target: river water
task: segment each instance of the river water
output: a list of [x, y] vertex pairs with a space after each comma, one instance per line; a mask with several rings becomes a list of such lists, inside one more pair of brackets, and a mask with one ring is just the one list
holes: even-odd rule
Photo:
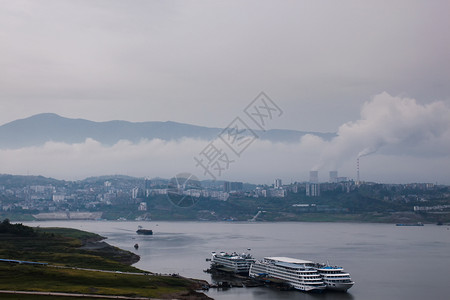
[[[264, 287], [252, 288], [235, 288], [224, 291], [210, 289], [206, 294], [215, 299], [373, 299], [449, 299], [448, 286], [450, 282], [450, 231], [447, 226], [426, 225], [422, 227], [400, 227], [390, 224], [343, 223], [247, 223], [225, 222], [125, 222], [103, 221], [50, 221], [27, 223], [31, 226], [52, 227], [70, 227], [97, 233], [108, 238], [107, 242], [115, 246], [137, 253], [142, 258], [135, 266], [141, 269], [159, 273], [178, 273], [183, 276], [204, 279], [211, 282], [211, 275], [203, 272], [210, 264], [206, 261], [212, 251], [243, 252], [249, 247], [253, 256], [258, 259], [268, 256], [285, 256], [343, 266], [350, 273], [355, 285], [346, 293], [334, 293], [312, 294], [293, 291], [279, 291]], [[139, 225], [147, 229], [153, 229], [154, 236], [142, 236], [135, 233]], [[140, 245], [138, 251], [133, 248], [136, 243]]]

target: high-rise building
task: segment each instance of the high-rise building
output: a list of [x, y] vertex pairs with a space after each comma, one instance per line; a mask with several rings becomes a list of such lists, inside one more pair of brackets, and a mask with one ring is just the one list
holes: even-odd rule
[[133, 199], [139, 198], [138, 197], [139, 189], [140, 188], [136, 187], [132, 189], [131, 194]]
[[310, 171], [309, 173], [310, 177], [309, 182], [312, 183], [317, 183], [319, 182], [318, 175], [318, 171]]
[[224, 185], [223, 190], [225, 192], [230, 192], [231, 190], [231, 183], [228, 181], [224, 181]]
[[307, 183], [306, 186], [306, 196], [312, 197], [316, 197], [320, 196], [320, 185], [317, 183]]
[[236, 191], [242, 191], [243, 189], [243, 183], [241, 182], [234, 182], [224, 181], [223, 191], [225, 192]]
[[152, 183], [150, 179], [149, 178], [145, 178], [144, 183], [144, 189], [146, 190], [151, 189], [151, 185]]
[[131, 192], [132, 199], [134, 199], [143, 198], [145, 194], [142, 188], [136, 187], [132, 189]]
[[337, 181], [338, 175], [338, 171], [330, 171], [329, 174], [329, 178], [330, 176], [329, 181], [331, 183], [336, 183]]
[[280, 179], [275, 179], [274, 186], [274, 188], [281, 188], [282, 186], [282, 180]]

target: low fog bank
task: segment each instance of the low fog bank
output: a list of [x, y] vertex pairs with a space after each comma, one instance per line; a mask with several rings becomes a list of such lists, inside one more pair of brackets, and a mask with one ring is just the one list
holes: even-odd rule
[[[374, 97], [363, 105], [359, 120], [346, 123], [340, 126], [334, 139], [328, 141], [312, 135], [303, 136], [297, 143], [276, 143], [263, 140], [256, 140], [238, 157], [233, 155], [229, 149], [224, 148], [232, 162], [217, 178], [221, 180], [236, 180], [257, 183], [272, 183], [275, 178], [281, 178], [286, 183], [293, 181], [307, 181], [309, 170], [319, 170], [319, 181], [328, 181], [328, 171], [338, 170], [339, 174], [354, 180], [356, 176], [356, 159], [360, 156], [360, 172], [361, 180], [389, 183], [426, 182], [450, 184], [450, 108], [443, 102], [434, 102], [424, 105], [411, 98], [393, 97], [385, 92]], [[135, 143], [123, 140], [111, 146], [104, 145], [94, 139], [88, 138], [82, 143], [69, 144], [49, 141], [42, 146], [0, 150], [0, 173], [40, 175], [69, 180], [82, 179], [86, 177], [109, 174], [120, 174], [141, 177], [159, 177], [169, 178], [181, 172], [189, 172], [202, 179], [211, 179], [193, 160], [211, 141], [192, 139], [183, 139], [179, 141], [145, 140]], [[220, 144], [218, 138], [215, 143]]]

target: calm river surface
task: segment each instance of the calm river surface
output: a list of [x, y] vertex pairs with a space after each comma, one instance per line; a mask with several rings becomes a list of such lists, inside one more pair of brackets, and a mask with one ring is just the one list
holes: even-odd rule
[[[450, 231], [448, 226], [425, 225], [424, 227], [399, 227], [389, 224], [334, 223], [254, 223], [216, 222], [127, 222], [101, 221], [49, 221], [28, 223], [26, 225], [46, 227], [54, 226], [75, 228], [97, 233], [108, 238], [108, 243], [141, 255], [141, 259], [135, 266], [148, 271], [160, 273], [178, 273], [183, 276], [204, 279], [211, 282], [211, 275], [203, 272], [210, 265], [206, 260], [212, 251], [243, 252], [249, 247], [254, 257], [258, 259], [268, 256], [284, 256], [329, 263], [342, 266], [350, 273], [355, 285], [346, 293], [309, 294], [295, 291], [283, 292], [262, 287], [254, 288], [235, 288], [225, 291], [211, 290], [206, 294], [215, 299], [373, 299], [449, 299], [450, 267]], [[135, 232], [139, 225], [154, 231], [154, 236], [138, 236]], [[135, 243], [139, 244], [139, 250], [132, 248]]]

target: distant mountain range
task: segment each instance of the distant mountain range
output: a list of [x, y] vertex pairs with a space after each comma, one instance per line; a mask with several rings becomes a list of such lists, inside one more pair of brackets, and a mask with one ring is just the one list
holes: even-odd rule
[[[83, 143], [88, 137], [107, 145], [112, 145], [116, 143], [120, 140], [128, 140], [135, 143], [145, 139], [178, 140], [184, 138], [191, 138], [209, 140], [214, 139], [224, 129], [205, 127], [168, 121], [166, 122], [137, 122], [119, 121], [97, 122], [81, 119], [73, 119], [62, 117], [56, 114], [50, 113], [43, 113], [23, 119], [16, 120], [0, 126], [0, 148], [16, 149], [23, 147], [43, 145], [44, 143], [49, 141], [69, 143]], [[274, 142], [296, 142], [303, 136], [307, 134], [312, 134], [328, 140], [335, 136], [335, 133], [307, 132], [302, 131], [273, 129], [265, 132], [254, 130], [262, 139]]]

